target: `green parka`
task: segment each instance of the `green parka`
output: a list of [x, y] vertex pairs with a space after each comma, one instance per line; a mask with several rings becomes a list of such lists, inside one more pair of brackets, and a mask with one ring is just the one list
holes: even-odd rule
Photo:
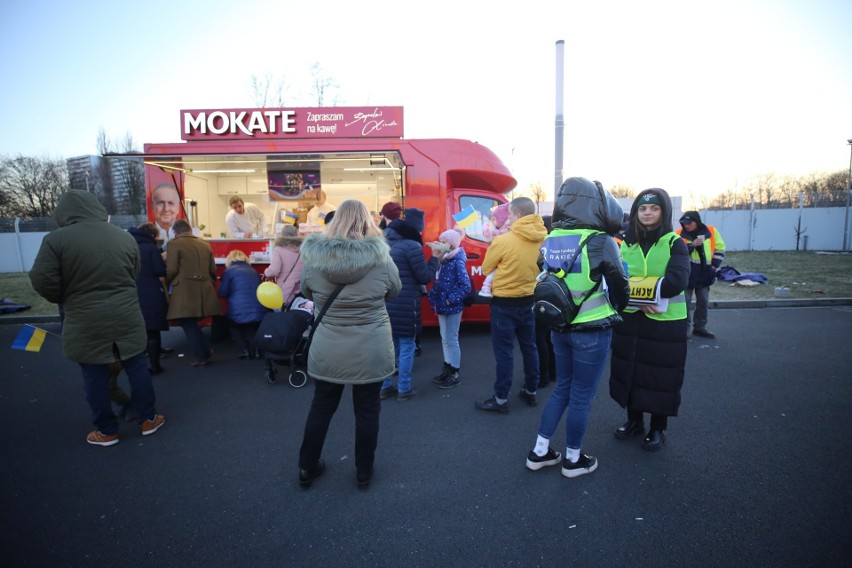
[[65, 313], [62, 336], [64, 353], [69, 359], [85, 364], [106, 364], [114, 361], [113, 344], [117, 345], [121, 358], [126, 359], [141, 353], [146, 348], [146, 332], [136, 290], [136, 278], [140, 268], [139, 248], [131, 234], [107, 223], [107, 212], [92, 193], [78, 190], [70, 190], [62, 195], [53, 213], [53, 218], [59, 227], [44, 237], [29, 276], [35, 291], [50, 302], [63, 304]]
[[309, 352], [308, 373], [313, 378], [339, 384], [359, 384], [383, 381], [395, 371], [394, 350], [390, 323], [385, 301], [398, 295], [402, 287], [397, 268], [390, 256], [388, 245], [383, 237], [370, 237], [360, 240], [329, 238], [319, 232], [306, 237], [301, 249], [304, 266], [301, 278], [301, 292], [315, 302], [315, 315], [319, 312], [338, 284], [346, 285], [331, 305], [317, 329]]

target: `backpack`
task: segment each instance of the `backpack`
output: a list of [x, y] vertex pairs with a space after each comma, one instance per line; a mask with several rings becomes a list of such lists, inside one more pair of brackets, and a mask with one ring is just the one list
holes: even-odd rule
[[[534, 312], [536, 319], [536, 324], [557, 332], [563, 332], [567, 331], [580, 310], [582, 304], [599, 286], [600, 282], [596, 283], [586, 294], [579, 303], [575, 303], [571, 292], [564, 279], [551, 272], [554, 268], [549, 266], [545, 257], [545, 271], [540, 274], [534, 292]], [[579, 245], [573, 255], [564, 273], [568, 273], [588, 241], [587, 237]]]

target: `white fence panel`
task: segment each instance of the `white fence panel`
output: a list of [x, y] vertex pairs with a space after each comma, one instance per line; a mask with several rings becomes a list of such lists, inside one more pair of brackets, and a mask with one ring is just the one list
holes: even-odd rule
[[715, 226], [724, 238], [728, 250], [797, 250], [796, 230], [800, 227], [801, 232], [798, 244], [798, 250], [843, 250], [844, 226], [847, 212], [845, 208], [804, 208], [800, 209], [757, 209], [753, 211], [745, 210], [709, 210], [701, 213], [704, 222]]

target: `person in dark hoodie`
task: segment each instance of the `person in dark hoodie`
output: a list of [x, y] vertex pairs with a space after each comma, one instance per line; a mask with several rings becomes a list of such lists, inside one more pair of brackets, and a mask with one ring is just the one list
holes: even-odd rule
[[242, 250], [234, 249], [227, 254], [226, 261], [226, 268], [221, 277], [218, 296], [228, 302], [226, 314], [231, 336], [234, 340], [239, 350], [238, 358], [243, 360], [261, 358], [254, 339], [261, 321], [269, 310], [259, 303], [256, 291], [261, 282], [260, 274], [250, 265], [248, 256]]
[[79, 190], [68, 190], [61, 196], [52, 216], [59, 227], [44, 237], [29, 275], [34, 290], [48, 301], [64, 305], [62, 340], [64, 356], [79, 363], [95, 430], [86, 436], [88, 444], [110, 446], [119, 443], [118, 422], [111, 406], [109, 390], [109, 365], [118, 359], [128, 376], [142, 435], [149, 435], [159, 430], [165, 422], [164, 416], [156, 413], [154, 389], [145, 356], [146, 342], [145, 323], [139, 304], [136, 287], [136, 280], [140, 267], [139, 247], [129, 233], [108, 223], [106, 211], [93, 194]]
[[308, 373], [314, 380], [315, 391], [307, 419], [299, 455], [299, 487], [306, 490], [325, 470], [326, 465], [321, 455], [331, 420], [338, 407], [345, 385], [351, 385], [355, 420], [355, 463], [358, 488], [367, 489], [373, 474], [373, 467], [378, 438], [381, 405], [379, 394], [382, 382], [394, 370], [392, 333], [385, 302], [399, 293], [402, 286], [396, 266], [389, 254], [389, 247], [364, 203], [347, 199], [336, 210], [335, 216], [326, 233], [310, 233], [301, 247], [304, 264], [301, 280], [301, 293], [316, 304], [316, 313], [320, 312], [338, 286], [344, 286], [330, 305], [315, 333], [308, 357]]
[[[557, 197], [551, 222], [552, 230], [542, 245], [542, 253], [545, 269], [563, 278], [574, 296], [585, 299], [567, 332], [550, 332], [555, 354], [556, 384], [543, 412], [534, 449], [528, 453], [526, 467], [533, 470], [558, 464], [563, 456], [549, 446], [562, 415], [566, 413], [566, 452], [562, 464], [562, 475], [570, 478], [592, 472], [598, 467], [597, 459], [581, 452], [591, 406], [610, 348], [613, 326], [621, 321], [620, 313], [627, 304], [629, 293], [628, 279], [617, 247], [612, 237], [620, 228], [623, 208], [599, 183], [580, 177], [571, 177], [563, 183]], [[569, 269], [570, 258], [566, 258], [566, 251], [576, 251], [579, 247], [581, 251]]]
[[418, 390], [413, 388], [412, 370], [416, 347], [416, 337], [421, 319], [421, 287], [431, 282], [435, 276], [439, 266], [438, 257], [432, 257], [426, 262], [421, 234], [424, 229], [424, 212], [416, 208], [404, 209], [404, 218], [391, 221], [385, 231], [385, 236], [390, 246], [390, 254], [397, 267], [402, 285], [400, 294], [387, 302], [387, 310], [391, 321], [398, 374], [397, 387], [393, 386], [392, 377], [388, 377], [382, 386], [381, 398], [386, 399], [396, 394], [397, 401], [406, 401], [418, 394]]
[[[687, 322], [693, 326], [693, 335], [711, 339], [716, 335], [706, 329], [710, 291], [710, 286], [715, 282], [717, 273], [725, 257], [726, 247], [722, 236], [714, 226], [702, 224], [700, 214], [696, 211], [686, 211], [680, 219], [681, 228], [676, 231], [686, 243], [690, 257], [690, 271], [689, 284], [685, 292], [688, 311]], [[693, 291], [696, 299], [694, 311], [692, 307]]]
[[689, 258], [686, 245], [672, 229], [671, 218], [672, 206], [668, 193], [657, 187], [640, 192], [631, 207], [629, 227], [621, 246], [621, 252], [631, 278], [644, 277], [663, 280], [659, 283], [660, 296], [668, 302], [664, 309], [662, 303], [626, 308], [623, 314], [624, 321], [615, 327], [611, 356], [610, 396], [627, 411], [627, 421], [614, 432], [616, 438], [625, 439], [644, 433], [643, 413], [650, 413], [650, 429], [643, 441], [643, 448], [652, 451], [660, 449], [665, 442], [668, 416], [678, 416], [687, 350], [687, 312], [684, 293], [689, 277]]
[[147, 345], [146, 350], [151, 374], [158, 374], [164, 371], [160, 364], [161, 344], [161, 331], [168, 331], [168, 323], [166, 317], [168, 306], [162, 281], [166, 274], [166, 266], [156, 241], [159, 235], [159, 231], [154, 223], [147, 222], [142, 224], [137, 228], [131, 228], [127, 230], [135, 239], [140, 251], [141, 267], [136, 283], [139, 302], [145, 322], [147, 337]]

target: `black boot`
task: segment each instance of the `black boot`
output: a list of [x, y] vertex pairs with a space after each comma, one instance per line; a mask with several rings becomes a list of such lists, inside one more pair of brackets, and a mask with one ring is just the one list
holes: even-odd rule
[[628, 421], [614, 431], [614, 434], [617, 439], [626, 439], [636, 435], [642, 435], [645, 431], [643, 420], [637, 420], [629, 419]]
[[460, 381], [459, 373], [459, 369], [448, 365], [449, 369], [449, 372], [443, 382], [438, 384], [439, 388], [443, 389], [447, 389], [452, 388], [458, 385]]
[[439, 385], [443, 383], [451, 372], [452, 368], [449, 363], [445, 362], [444, 361], [442, 369], [440, 374], [432, 379], [432, 382]]

